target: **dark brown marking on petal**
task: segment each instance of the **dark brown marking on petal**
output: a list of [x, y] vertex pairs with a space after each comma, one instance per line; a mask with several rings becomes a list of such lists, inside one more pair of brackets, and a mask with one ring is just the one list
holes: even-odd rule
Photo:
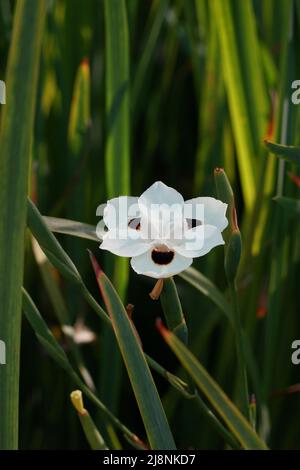
[[151, 253], [151, 257], [154, 263], [160, 265], [167, 265], [171, 263], [174, 257], [174, 251], [166, 249], [154, 248]]
[[197, 219], [186, 219], [188, 226], [189, 229], [194, 228], [200, 225], [202, 225], [202, 221]]
[[135, 218], [131, 219], [128, 223], [128, 227], [139, 231], [141, 229], [140, 218]]

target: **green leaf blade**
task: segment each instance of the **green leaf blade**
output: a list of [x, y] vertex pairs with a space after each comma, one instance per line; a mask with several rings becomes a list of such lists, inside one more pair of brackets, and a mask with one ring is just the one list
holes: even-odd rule
[[288, 161], [297, 165], [300, 165], [300, 147], [280, 144], [271, 142], [269, 141], [265, 141], [265, 144], [269, 151], [276, 156], [284, 159]]
[[177, 357], [183, 366], [193, 379], [199, 388], [220, 415], [231, 431], [245, 449], [250, 450], [258, 449], [263, 450], [267, 450], [267, 446], [254, 431], [249, 423], [226, 395], [220, 387], [208, 373], [196, 358], [180, 340], [173, 334], [167, 330], [159, 322], [158, 326], [161, 333], [165, 340]]
[[46, 8], [46, 2], [42, 0], [38, 2], [31, 0], [17, 0], [15, 8], [13, 28], [6, 75], [7, 89], [7, 97], [3, 112], [1, 127], [0, 174], [0, 244], [1, 248], [0, 259], [0, 297], [1, 301], [0, 322], [1, 336], [7, 344], [7, 365], [0, 369], [0, 413], [1, 417], [0, 430], [0, 448], [10, 450], [18, 448], [18, 417], [20, 334], [21, 330], [21, 290], [23, 277], [24, 253], [24, 235], [26, 224], [26, 199], [35, 111], [40, 55]]
[[113, 327], [121, 353], [127, 369], [145, 427], [150, 444], [152, 449], [176, 449], [175, 444], [157, 391], [143, 352], [138, 336], [114, 288], [109, 280], [101, 270], [95, 258], [91, 254], [91, 259], [97, 280], [101, 293], [112, 321]]

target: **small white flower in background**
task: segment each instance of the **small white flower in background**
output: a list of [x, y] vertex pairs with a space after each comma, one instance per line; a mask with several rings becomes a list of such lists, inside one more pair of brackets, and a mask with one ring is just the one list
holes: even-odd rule
[[156, 182], [138, 198], [123, 196], [109, 200], [104, 209], [103, 220], [108, 230], [104, 234], [100, 248], [109, 251], [118, 256], [131, 257], [131, 266], [137, 273], [149, 276], [157, 279], [170, 277], [188, 268], [192, 263], [194, 258], [205, 255], [216, 246], [224, 244], [221, 232], [229, 225], [226, 216], [227, 204], [211, 197], [199, 197], [185, 201], [179, 192], [161, 182]]

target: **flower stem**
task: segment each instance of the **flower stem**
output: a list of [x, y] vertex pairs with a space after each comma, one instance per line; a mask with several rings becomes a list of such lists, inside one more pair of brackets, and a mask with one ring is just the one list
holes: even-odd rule
[[229, 283], [230, 294], [231, 296], [234, 323], [235, 337], [236, 348], [238, 364], [238, 384], [241, 400], [241, 409], [244, 415], [248, 418], [249, 416], [249, 401], [248, 382], [246, 366], [245, 355], [242, 332], [242, 328], [241, 323], [239, 306], [236, 285], [235, 280]]
[[152, 300], [158, 300], [161, 294], [163, 287], [164, 279], [158, 279], [158, 280], [155, 285], [151, 292], [150, 291], [149, 295]]
[[173, 277], [165, 279], [164, 280], [163, 288], [160, 296], [161, 302], [165, 317], [168, 328], [170, 330], [185, 344], [189, 343], [188, 342], [188, 331], [184, 315], [182, 309], [176, 286]]

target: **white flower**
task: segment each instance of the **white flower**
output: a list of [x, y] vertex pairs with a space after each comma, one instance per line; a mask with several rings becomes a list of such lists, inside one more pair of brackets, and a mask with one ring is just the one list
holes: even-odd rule
[[227, 204], [211, 197], [199, 197], [184, 202], [183, 198], [180, 193], [161, 182], [156, 182], [138, 198], [123, 196], [109, 200], [104, 210], [103, 219], [108, 230], [103, 237], [103, 241], [100, 248], [111, 252], [118, 256], [131, 257], [131, 267], [139, 274], [143, 274], [157, 279], [170, 277], [188, 268], [192, 263], [194, 258], [205, 255], [216, 246], [224, 244], [221, 232], [229, 225], [226, 215]]

